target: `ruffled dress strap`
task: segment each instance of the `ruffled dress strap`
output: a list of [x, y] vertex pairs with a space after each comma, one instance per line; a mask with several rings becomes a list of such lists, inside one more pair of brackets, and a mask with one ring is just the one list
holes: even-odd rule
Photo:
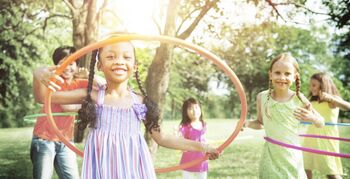
[[131, 95], [133, 99], [133, 105], [132, 107], [139, 121], [140, 120], [145, 120], [147, 111], [147, 108], [145, 104], [141, 103], [138, 99], [137, 95], [132, 91], [131, 90]]

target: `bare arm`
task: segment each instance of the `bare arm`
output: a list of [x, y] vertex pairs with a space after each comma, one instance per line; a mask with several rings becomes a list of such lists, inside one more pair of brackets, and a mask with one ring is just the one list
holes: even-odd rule
[[329, 102], [331, 106], [340, 108], [340, 109], [348, 111], [350, 110], [350, 103], [342, 99], [341, 97], [332, 95], [329, 94], [324, 92], [320, 92], [319, 97], [320, 95], [320, 99], [325, 101]]
[[73, 104], [69, 105], [61, 105], [61, 108], [64, 110], [62, 111], [69, 112], [77, 112], [81, 107], [81, 105], [79, 104]]
[[[153, 130], [151, 136], [159, 145], [164, 147], [173, 149], [191, 151], [208, 152], [210, 151], [206, 151], [206, 147], [202, 143], [186, 139], [182, 138], [183, 137], [178, 137], [170, 135], [167, 135], [160, 131], [160, 132]], [[214, 151], [216, 150], [212, 148], [210, 150]]]
[[[40, 67], [36, 69], [35, 69], [33, 73], [33, 94], [36, 102], [43, 104], [46, 92], [46, 86], [52, 90], [55, 91], [56, 89], [60, 89], [60, 87], [56, 84], [48, 80], [52, 76], [54, 76], [53, 70], [57, 69], [55, 68], [57, 67]], [[57, 76], [55, 76], [58, 81], [63, 82], [63, 79], [56, 75]]]
[[310, 100], [304, 99], [307, 105], [304, 107], [300, 107], [295, 110], [293, 114], [297, 120], [310, 122], [314, 124], [315, 126], [319, 128], [324, 126], [324, 118], [314, 109], [309, 101]]
[[[63, 83], [64, 81], [60, 76], [55, 74], [54, 71], [57, 67], [53, 67], [40, 67], [36, 69], [33, 73], [33, 91], [36, 102], [43, 103], [44, 103], [45, 96], [47, 87], [53, 91], [51, 98], [52, 103], [61, 104], [81, 104], [83, 100], [87, 96], [87, 92], [86, 89], [77, 89], [69, 91], [56, 91], [61, 89], [61, 87], [57, 84], [50, 80], [51, 79], [53, 78], [57, 80], [57, 83]], [[71, 109], [73, 108], [71, 107], [66, 107]]]
[[74, 89], [76, 90], [65, 91], [61, 91], [53, 92], [51, 98], [52, 103], [61, 104], [81, 104], [86, 97], [87, 95], [87, 90], [85, 89]]
[[262, 114], [261, 109], [261, 93], [259, 93], [257, 97], [257, 119], [252, 121], [246, 121], [246, 124], [245, 122], [244, 127], [248, 127], [257, 130], [265, 128], [263, 126]]

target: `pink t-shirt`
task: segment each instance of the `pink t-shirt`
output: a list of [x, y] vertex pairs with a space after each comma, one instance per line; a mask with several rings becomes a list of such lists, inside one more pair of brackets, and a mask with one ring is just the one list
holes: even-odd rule
[[[182, 134], [184, 138], [204, 143], [205, 141], [204, 135], [206, 131], [206, 127], [204, 123], [203, 126], [201, 130], [196, 129], [191, 126], [191, 124], [185, 124], [187, 125], [180, 126], [180, 131]], [[203, 152], [196, 152], [190, 151], [186, 151], [184, 152], [183, 152], [180, 164], [186, 163], [205, 156], [205, 153]], [[204, 172], [208, 171], [208, 161], [206, 160], [204, 161], [191, 167], [184, 169], [185, 170], [191, 172]]]

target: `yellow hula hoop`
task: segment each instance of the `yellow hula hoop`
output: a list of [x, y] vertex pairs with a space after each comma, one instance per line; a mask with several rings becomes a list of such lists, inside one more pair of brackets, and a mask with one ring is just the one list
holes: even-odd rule
[[[247, 114], [247, 106], [245, 94], [243, 87], [238, 78], [229, 66], [222, 60], [218, 57], [212, 53], [201, 47], [177, 38], [166, 36], [138, 35], [139, 34], [120, 34], [120, 36], [112, 37], [95, 43], [87, 46], [77, 51], [73, 54], [68, 57], [55, 72], [59, 76], [67, 66], [71, 63], [87, 53], [113, 43], [129, 41], [133, 40], [144, 41], [158, 41], [164, 43], [176, 45], [189, 49], [196, 52], [198, 54], [214, 63], [217, 66], [229, 77], [239, 95], [242, 110], [241, 112], [240, 119], [234, 131], [217, 149], [220, 152], [230, 144], [236, 137], [242, 128], [246, 118]], [[63, 143], [72, 150], [79, 155], [83, 157], [83, 152], [78, 149], [73, 145], [61, 134], [56, 125], [54, 121], [52, 116], [51, 105], [51, 96], [52, 92], [49, 88], [45, 97], [45, 111], [48, 115], [47, 117], [53, 129]], [[203, 161], [208, 159], [208, 154], [205, 157], [186, 163], [180, 165], [163, 168], [157, 168], [156, 171], [158, 173], [163, 173], [187, 168], [197, 164]]]

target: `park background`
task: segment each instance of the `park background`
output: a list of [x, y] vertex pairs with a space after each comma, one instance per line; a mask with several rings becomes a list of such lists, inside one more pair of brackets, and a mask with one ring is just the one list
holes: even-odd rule
[[[301, 69], [302, 85], [302, 92], [308, 95], [308, 78], [315, 72], [327, 72], [331, 75], [344, 99], [350, 102], [350, 30], [350, 2], [341, 0], [146, 0], [66, 0], [46, 1], [24, 0], [1, 0], [0, 7], [0, 63], [0, 178], [31, 178], [31, 164], [29, 158], [29, 149], [33, 122], [23, 120], [24, 116], [40, 112], [40, 104], [35, 104], [32, 93], [32, 70], [39, 66], [52, 65], [51, 55], [54, 49], [62, 45], [72, 45], [79, 49], [103, 38], [109, 33], [125, 31], [133, 33], [156, 35], [165, 35], [179, 38], [201, 46], [216, 54], [229, 65], [239, 78], [245, 90], [248, 106], [248, 119], [255, 119], [255, 99], [258, 92], [268, 88], [268, 66], [271, 59], [281, 52], [289, 52], [297, 58]], [[240, 103], [237, 92], [223, 72], [205, 59], [191, 52], [172, 45], [155, 43], [135, 42], [142, 79], [150, 97], [162, 107], [163, 115], [163, 125], [170, 134], [181, 118], [181, 105], [183, 100], [191, 96], [199, 99], [202, 104], [205, 117], [208, 123], [208, 137], [214, 145], [219, 145], [233, 131], [241, 110]], [[258, 163], [263, 140], [263, 131], [246, 130], [240, 133], [236, 140], [225, 151], [220, 159], [210, 162], [209, 178], [257, 178]], [[156, 166], [162, 167], [177, 163], [179, 153], [160, 148], [156, 154]], [[350, 177], [350, 159], [343, 159], [345, 177]], [[340, 112], [340, 122], [349, 122], [350, 112]], [[79, 67], [89, 67], [89, 54], [80, 60]], [[162, 174], [158, 178], [175, 178], [179, 176], [178, 172]], [[350, 153], [350, 146], [341, 142], [341, 152]], [[344, 126], [341, 130], [341, 137], [349, 137], [349, 129]], [[154, 151], [159, 148], [150, 140], [150, 148]]]

